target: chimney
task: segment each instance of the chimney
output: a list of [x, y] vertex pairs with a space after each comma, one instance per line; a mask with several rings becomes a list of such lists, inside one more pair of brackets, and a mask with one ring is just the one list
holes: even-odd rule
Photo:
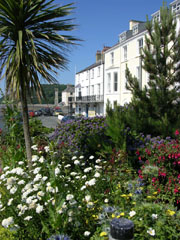
[[102, 61], [102, 54], [100, 50], [97, 50], [96, 55], [96, 62], [100, 61], [101, 59]]

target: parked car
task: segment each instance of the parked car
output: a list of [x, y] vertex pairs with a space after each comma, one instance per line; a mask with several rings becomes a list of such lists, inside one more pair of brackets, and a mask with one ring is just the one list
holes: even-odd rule
[[40, 109], [42, 113], [42, 115], [47, 116], [52, 116], [53, 115], [53, 111], [52, 108], [46, 107], [48, 108], [44, 108]]
[[61, 114], [62, 116], [63, 111], [60, 109], [58, 109], [54, 111], [53, 115], [56, 116], [60, 115]]
[[42, 111], [40, 110], [36, 110], [35, 112], [35, 116], [41, 116], [42, 115]]
[[65, 122], [69, 121], [70, 120], [74, 120], [75, 118], [75, 116], [67, 115], [68, 116], [64, 116], [61, 121], [62, 123]]
[[31, 110], [29, 110], [28, 113], [29, 117], [35, 117], [35, 112]]

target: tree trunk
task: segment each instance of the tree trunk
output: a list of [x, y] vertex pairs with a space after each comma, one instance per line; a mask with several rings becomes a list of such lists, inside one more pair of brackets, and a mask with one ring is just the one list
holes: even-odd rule
[[29, 170], [33, 169], [32, 168], [32, 156], [31, 145], [31, 141], [29, 127], [28, 109], [27, 101], [26, 92], [23, 82], [23, 79], [21, 78], [21, 86], [20, 94], [22, 109], [23, 126], [24, 134], [25, 144], [26, 148], [26, 152], [28, 163]]

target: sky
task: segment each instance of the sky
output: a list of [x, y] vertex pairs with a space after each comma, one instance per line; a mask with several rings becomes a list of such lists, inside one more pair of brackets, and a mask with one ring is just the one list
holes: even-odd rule
[[[68, 70], [59, 71], [57, 77], [57, 81], [61, 84], [74, 84], [75, 80], [75, 73], [80, 71], [94, 63], [97, 50], [102, 50], [104, 46], [113, 46], [118, 42], [118, 38], [119, 34], [129, 29], [129, 21], [133, 19], [134, 20], [146, 21], [146, 14], [150, 19], [152, 14], [159, 10], [163, 3], [163, 0], [55, 0], [55, 4], [64, 5], [73, 2], [75, 7], [71, 16], [74, 18], [74, 22], [77, 26], [75, 30], [67, 33], [78, 38], [82, 40], [78, 46], [74, 46], [71, 50], [68, 55], [69, 64], [67, 66]], [[5, 83], [4, 81], [0, 83], [0, 88], [4, 89]], [[173, 1], [167, 0], [167, 5]]]

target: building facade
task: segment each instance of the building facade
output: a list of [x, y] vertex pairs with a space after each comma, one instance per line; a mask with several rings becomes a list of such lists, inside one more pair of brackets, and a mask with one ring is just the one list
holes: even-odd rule
[[71, 85], [67, 85], [67, 88], [63, 91], [62, 92], [62, 102], [63, 106], [67, 108], [68, 112], [69, 113], [73, 113], [75, 108], [75, 87]]
[[109, 48], [107, 47], [103, 47], [105, 48], [101, 51], [97, 51], [96, 56], [96, 62], [88, 67], [77, 73], [76, 72], [75, 81], [75, 100], [76, 106], [75, 113], [78, 114], [83, 115], [87, 117], [92, 117], [97, 115], [101, 116], [104, 115], [104, 52]]
[[[141, 50], [145, 45], [145, 37], [147, 33], [145, 22], [134, 20], [130, 20], [128, 30], [123, 32], [119, 35], [118, 43], [111, 47], [106, 48], [103, 52], [98, 51], [96, 57], [96, 63], [76, 74], [75, 86], [76, 104], [76, 113], [80, 113], [86, 116], [97, 115], [105, 115], [108, 101], [113, 109], [116, 104], [123, 106], [131, 101], [132, 96], [131, 92], [127, 90], [126, 85], [127, 81], [126, 76], [126, 67], [130, 70], [131, 74], [138, 79], [140, 87], [143, 88], [147, 85], [149, 77], [147, 72], [142, 68]], [[169, 4], [171, 9], [175, 15], [177, 24], [177, 32], [180, 32], [180, 0], [176, 0]], [[153, 21], [155, 20], [160, 21], [160, 10], [151, 15]], [[97, 57], [101, 55], [101, 59]], [[96, 99], [101, 99], [100, 101]]]

